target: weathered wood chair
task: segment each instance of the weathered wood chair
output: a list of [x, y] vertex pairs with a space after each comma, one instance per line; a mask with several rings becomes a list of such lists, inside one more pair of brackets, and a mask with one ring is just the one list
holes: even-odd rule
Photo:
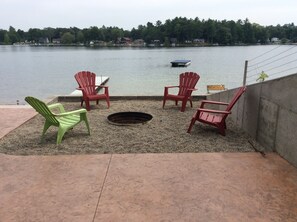
[[[178, 101], [182, 101], [181, 112], [185, 111], [187, 101], [190, 101], [191, 107], [193, 106], [192, 103], [192, 98], [191, 96], [193, 91], [196, 90], [195, 87], [200, 77], [197, 73], [191, 72], [186, 72], [179, 75], [179, 86], [165, 86], [164, 90], [163, 105], [163, 109], [167, 100], [174, 100], [176, 105], [178, 105]], [[177, 95], [171, 94], [169, 94], [169, 89], [172, 88], [179, 88], [178, 94]]]
[[[200, 107], [197, 110], [193, 116], [190, 124], [188, 128], [187, 132], [190, 133], [193, 126], [196, 121], [197, 121], [208, 124], [214, 126], [218, 128], [221, 135], [225, 136], [226, 123], [225, 121], [229, 114], [231, 114], [231, 110], [235, 104], [246, 90], [246, 87], [241, 87], [235, 94], [233, 98], [230, 103], [218, 102], [219, 101], [202, 100]], [[226, 110], [218, 110], [208, 109], [204, 108], [205, 104], [221, 105], [226, 106]]]
[[[90, 135], [90, 130], [88, 121], [86, 113], [87, 113], [86, 109], [81, 109], [73, 111], [67, 112], [65, 110], [62, 104], [61, 103], [57, 103], [49, 105], [47, 105], [43, 102], [33, 97], [29, 96], [25, 98], [25, 101], [29, 103], [35, 110], [45, 118], [45, 122], [41, 138], [42, 140], [46, 132], [50, 126], [54, 126], [58, 127], [57, 139], [56, 144], [60, 144], [64, 135], [68, 130], [73, 128], [75, 126], [82, 121], [84, 121], [86, 125], [88, 130], [88, 134]], [[60, 113], [56, 114], [51, 111], [55, 109], [58, 109]]]
[[[96, 85], [96, 74], [88, 71], [82, 71], [75, 74], [75, 78], [79, 86], [77, 89], [82, 91], [83, 97], [82, 95], [81, 106], [83, 106], [83, 102], [85, 101], [87, 110], [90, 111], [90, 101], [96, 101], [97, 106], [99, 102], [99, 100], [106, 100], [109, 109], [110, 103], [108, 86], [98, 85]], [[98, 94], [97, 88], [104, 88], [104, 92], [102, 94]]]

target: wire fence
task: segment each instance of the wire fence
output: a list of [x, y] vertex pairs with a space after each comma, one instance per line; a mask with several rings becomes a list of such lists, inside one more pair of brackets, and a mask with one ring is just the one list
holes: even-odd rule
[[253, 58], [246, 61], [245, 66], [246, 64], [245, 71], [244, 80], [244, 84], [247, 85], [262, 81], [273, 79], [292, 74], [297, 73], [297, 45], [277, 45], [277, 46], [268, 51], [261, 54]]

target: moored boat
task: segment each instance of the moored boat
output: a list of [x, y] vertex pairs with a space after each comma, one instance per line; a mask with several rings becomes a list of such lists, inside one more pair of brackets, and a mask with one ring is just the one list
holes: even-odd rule
[[173, 68], [174, 67], [185, 67], [190, 65], [191, 64], [191, 60], [175, 60], [171, 62]]

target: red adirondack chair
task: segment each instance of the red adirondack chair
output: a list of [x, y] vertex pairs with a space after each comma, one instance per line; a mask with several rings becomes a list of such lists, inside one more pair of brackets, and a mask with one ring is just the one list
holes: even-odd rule
[[[204, 100], [201, 102], [201, 106], [197, 110], [193, 116], [187, 132], [190, 133], [193, 126], [196, 121], [197, 121], [208, 124], [214, 126], [218, 128], [221, 135], [225, 136], [226, 123], [225, 121], [228, 115], [231, 114], [231, 109], [232, 109], [234, 105], [245, 91], [246, 91], [246, 87], [241, 87], [235, 94], [233, 98], [230, 103], [218, 102], [216, 101]], [[226, 110], [219, 110], [205, 109], [205, 104], [209, 104], [222, 105], [226, 106]]]
[[[90, 101], [96, 101], [97, 106], [100, 99], [101, 101], [102, 99], [106, 100], [109, 109], [110, 105], [110, 101], [109, 96], [108, 86], [98, 85], [96, 85], [96, 74], [88, 71], [82, 71], [75, 74], [75, 78], [79, 86], [77, 89], [82, 91], [83, 96], [81, 101], [81, 105], [82, 107], [84, 101], [85, 101], [87, 110], [90, 111]], [[100, 88], [104, 88], [104, 93], [100, 94], [98, 94], [98, 87]]]
[[[191, 72], [186, 72], [179, 75], [179, 86], [165, 86], [164, 92], [163, 103], [163, 109], [167, 100], [174, 100], [176, 105], [178, 105], [178, 101], [182, 101], [181, 112], [185, 111], [186, 104], [189, 100], [192, 108], [192, 99], [191, 95], [194, 90], [196, 90], [195, 87], [200, 77], [197, 73]], [[178, 94], [176, 95], [173, 94], [169, 94], [169, 89], [172, 88], [179, 88]]]

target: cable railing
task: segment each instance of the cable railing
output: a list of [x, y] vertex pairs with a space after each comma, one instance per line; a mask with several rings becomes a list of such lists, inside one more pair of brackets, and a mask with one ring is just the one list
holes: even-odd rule
[[276, 47], [253, 58], [248, 60], [246, 59], [244, 72], [243, 85], [247, 85], [251, 84], [268, 79], [268, 80], [288, 75], [295, 73], [297, 73], [297, 45], [277, 45]]

